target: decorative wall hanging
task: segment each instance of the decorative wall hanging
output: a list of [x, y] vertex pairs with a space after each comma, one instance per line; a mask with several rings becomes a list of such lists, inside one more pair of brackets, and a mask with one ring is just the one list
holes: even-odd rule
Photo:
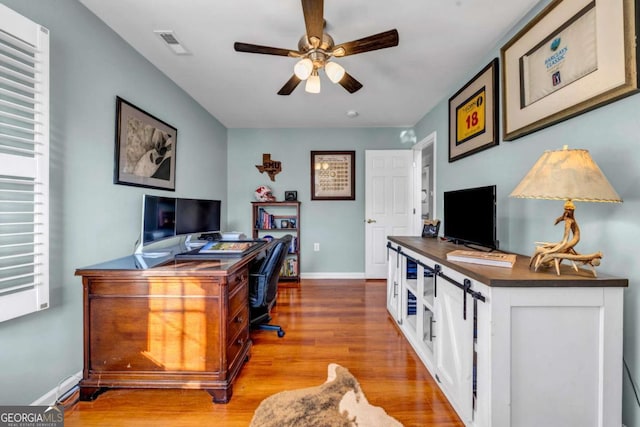
[[449, 163], [496, 145], [498, 145], [498, 59], [496, 58], [474, 77], [461, 89], [449, 99]]
[[636, 26], [635, 21], [635, 0], [555, 0], [550, 4], [506, 44], [501, 49], [503, 68], [503, 140], [512, 140], [611, 102], [638, 91], [638, 60], [635, 49]]
[[177, 129], [163, 121], [138, 108], [118, 96], [116, 102], [116, 133], [114, 183], [135, 186], [161, 189], [175, 191], [176, 150], [177, 134]]
[[271, 154], [268, 153], [264, 153], [262, 159], [262, 165], [255, 165], [258, 170], [262, 173], [266, 172], [269, 176], [270, 180], [275, 182], [275, 176], [282, 171], [282, 166], [280, 161], [276, 161], [271, 159]]
[[355, 200], [355, 151], [311, 151], [311, 200]]

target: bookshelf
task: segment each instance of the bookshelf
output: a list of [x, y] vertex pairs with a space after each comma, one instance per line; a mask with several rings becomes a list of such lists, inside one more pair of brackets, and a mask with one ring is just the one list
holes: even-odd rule
[[300, 201], [285, 201], [279, 202], [252, 202], [252, 238], [257, 239], [264, 238], [271, 235], [275, 239], [290, 233], [293, 236], [292, 243], [286, 258], [281, 272], [280, 281], [299, 281], [300, 277]]

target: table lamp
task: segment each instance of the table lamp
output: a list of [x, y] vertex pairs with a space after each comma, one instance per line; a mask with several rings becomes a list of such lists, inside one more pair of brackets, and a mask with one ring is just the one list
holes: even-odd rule
[[578, 271], [578, 264], [589, 266], [596, 277], [595, 266], [599, 266], [602, 253], [580, 254], [573, 249], [580, 240], [580, 230], [574, 216], [575, 208], [573, 201], [596, 202], [611, 202], [618, 203], [623, 201], [610, 184], [587, 150], [581, 149], [569, 149], [565, 145], [562, 150], [546, 151], [512, 192], [509, 197], [560, 200], [565, 200], [564, 213], [555, 220], [555, 225], [564, 220], [565, 224], [563, 239], [558, 243], [536, 242], [536, 248], [530, 260], [530, 266], [537, 270], [541, 267], [555, 267], [556, 273], [560, 275], [560, 264], [565, 260], [571, 263], [574, 269]]

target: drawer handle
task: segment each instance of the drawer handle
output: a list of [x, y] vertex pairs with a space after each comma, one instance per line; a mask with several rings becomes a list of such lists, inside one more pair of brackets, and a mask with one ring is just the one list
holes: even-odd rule
[[237, 324], [238, 323], [243, 323], [244, 319], [242, 316], [237, 316], [235, 320]]
[[239, 338], [236, 342], [236, 343], [238, 346], [242, 346], [244, 344], [244, 340], [241, 338]]

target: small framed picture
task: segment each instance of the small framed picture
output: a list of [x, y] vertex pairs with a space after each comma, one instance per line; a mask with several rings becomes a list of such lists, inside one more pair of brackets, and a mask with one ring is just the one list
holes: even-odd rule
[[440, 222], [439, 220], [424, 220], [423, 224], [422, 237], [426, 237], [433, 238], [437, 237], [439, 232]]
[[280, 224], [280, 228], [290, 228], [290, 224], [289, 220], [285, 219], [283, 219]]
[[285, 191], [285, 201], [297, 201], [297, 191]]

